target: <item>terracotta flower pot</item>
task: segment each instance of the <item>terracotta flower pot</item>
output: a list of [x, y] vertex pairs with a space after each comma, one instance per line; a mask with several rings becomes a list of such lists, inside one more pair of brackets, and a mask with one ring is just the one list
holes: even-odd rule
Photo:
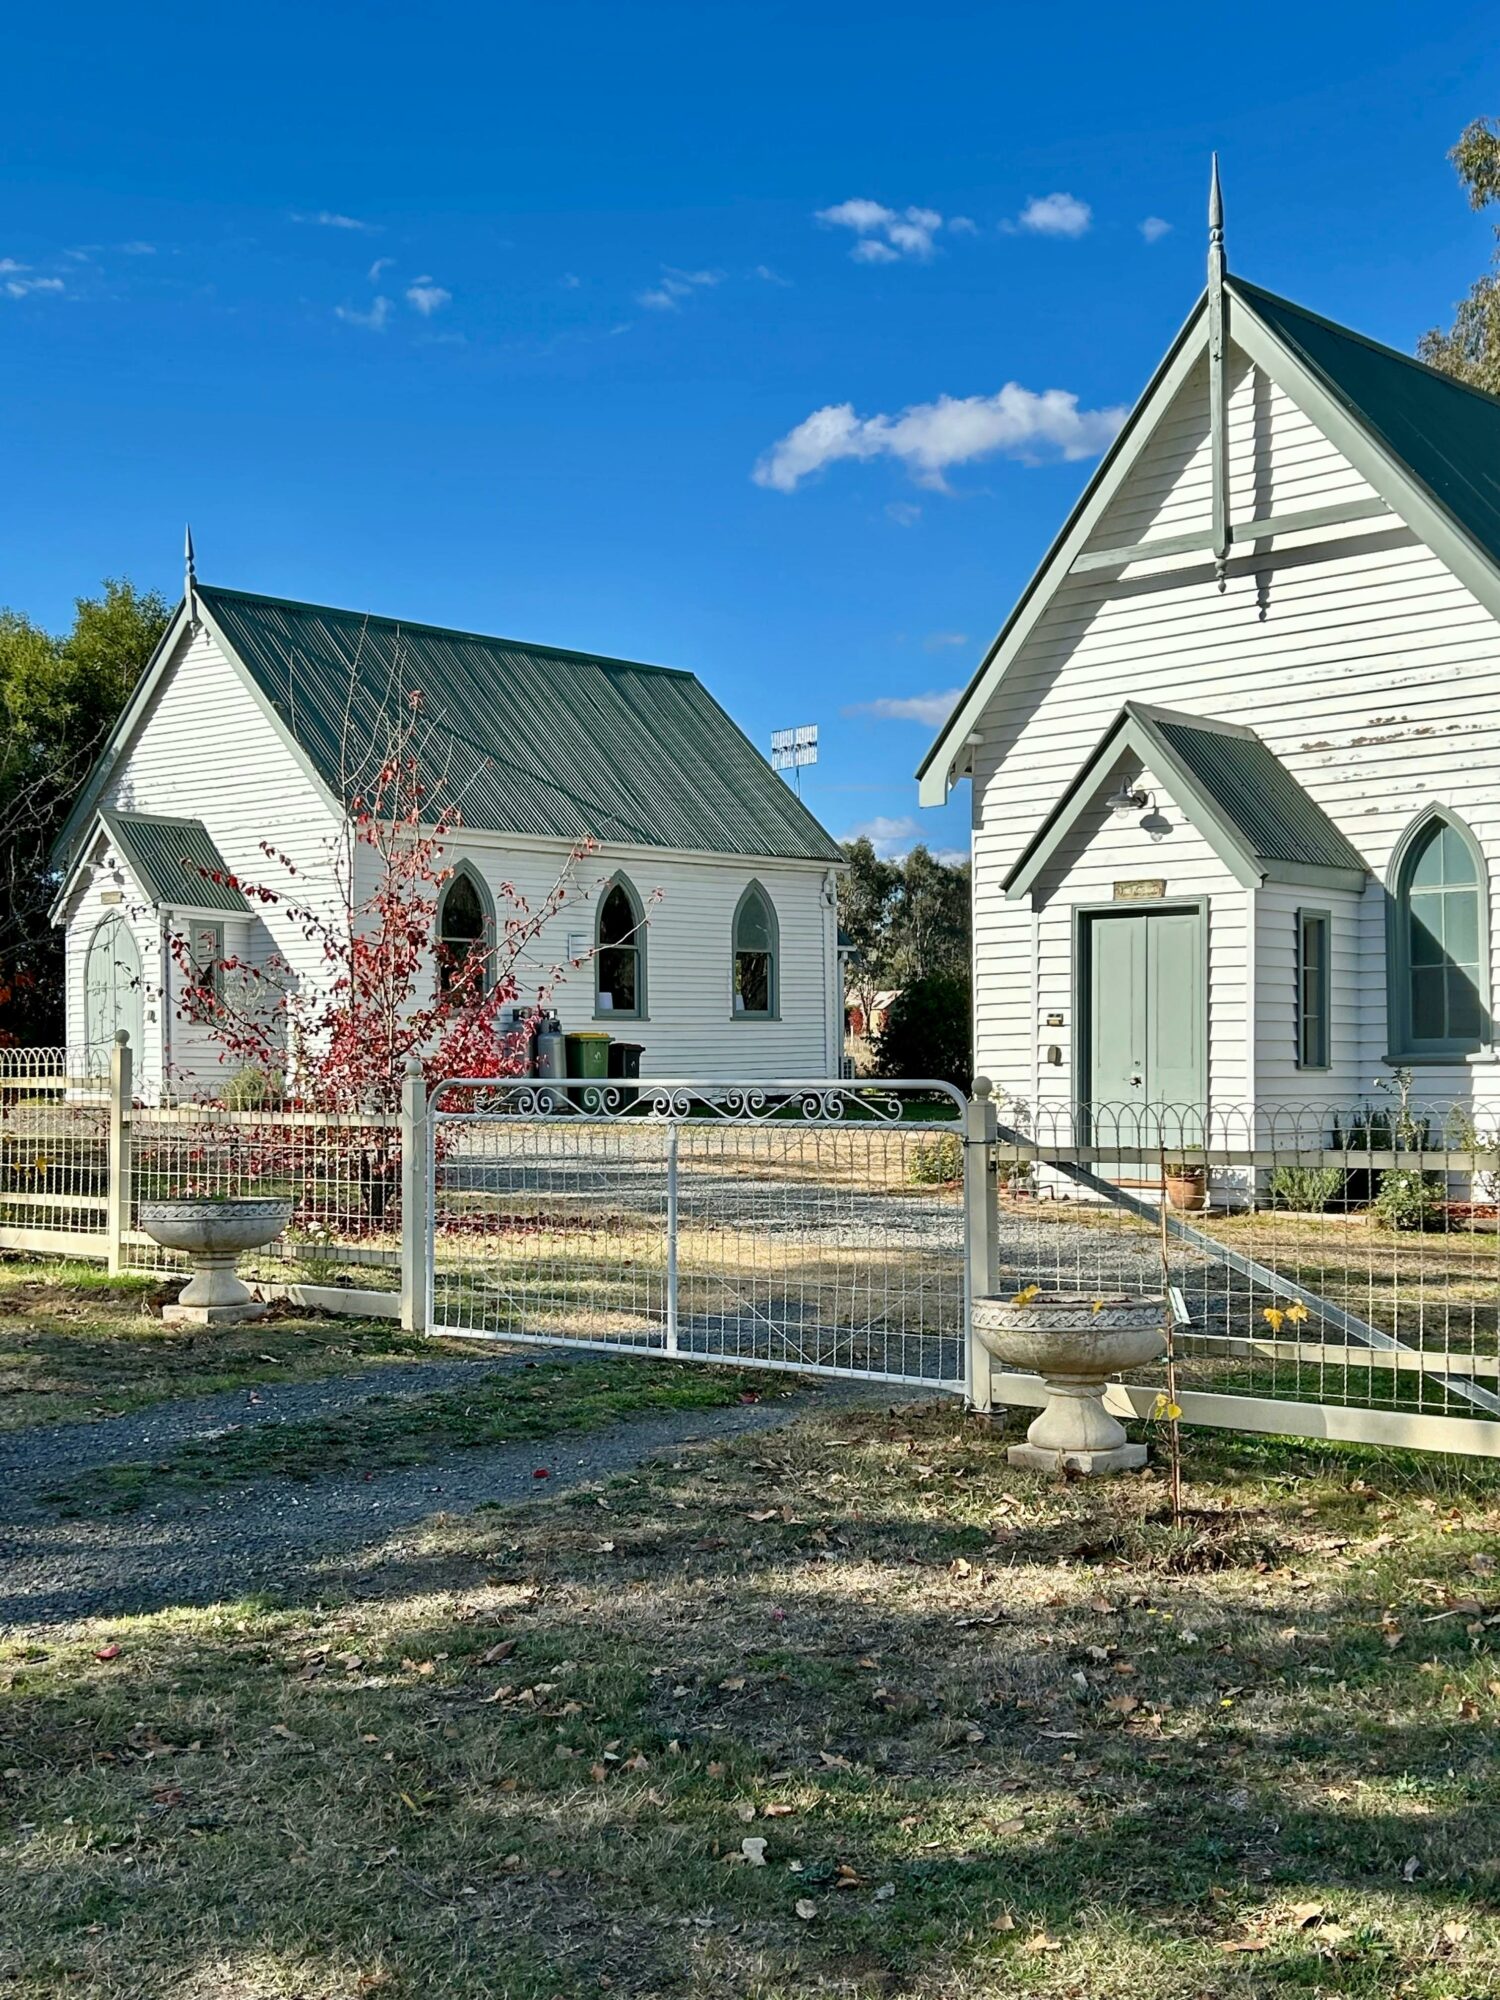
[[1164, 1177], [1168, 1203], [1177, 1212], [1199, 1212], [1207, 1207], [1207, 1170], [1199, 1167], [1174, 1171], [1169, 1169]]

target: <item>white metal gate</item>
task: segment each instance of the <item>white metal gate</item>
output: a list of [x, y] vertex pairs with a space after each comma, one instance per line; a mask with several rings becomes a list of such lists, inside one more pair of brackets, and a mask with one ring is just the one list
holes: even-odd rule
[[965, 1101], [947, 1085], [928, 1083], [650, 1081], [566, 1084], [458, 1079], [432, 1092], [428, 1117], [427, 1324], [432, 1333], [572, 1345], [884, 1380], [959, 1392], [967, 1388], [968, 1275], [965, 1246]]

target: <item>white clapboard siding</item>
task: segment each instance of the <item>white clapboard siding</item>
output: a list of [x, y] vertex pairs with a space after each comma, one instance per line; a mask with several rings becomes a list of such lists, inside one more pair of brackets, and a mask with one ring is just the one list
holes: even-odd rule
[[[644, 1046], [644, 1074], [752, 1078], [836, 1075], [843, 1044], [835, 916], [827, 894], [828, 869], [821, 863], [777, 863], [603, 848], [573, 870], [570, 908], [558, 914], [519, 971], [528, 1003], [568, 954], [568, 935], [582, 931], [592, 945], [599, 884], [623, 868], [647, 909], [647, 1020], [595, 1020], [593, 965], [569, 973], [555, 987], [554, 1000], [567, 1028], [600, 1026]], [[185, 638], [102, 800], [106, 807], [202, 819], [235, 876], [314, 909], [334, 909], [351, 850], [334, 809], [209, 634]], [[166, 958], [160, 925], [144, 911], [137, 923], [147, 994], [142, 1074], [153, 1091], [166, 1071], [181, 1084], [209, 1084], [224, 1072], [211, 1036], [180, 1018], [180, 973], [166, 968], [174, 989], [164, 1005], [160, 990]], [[731, 1010], [731, 925], [736, 904], [751, 879], [760, 881], [777, 913], [780, 943], [778, 1019], [736, 1019]], [[444, 853], [446, 863], [468, 858], [489, 885], [502, 924], [507, 913], [506, 882], [537, 907], [567, 861], [567, 847], [467, 832]], [[324, 971], [322, 952], [286, 906], [254, 900], [249, 918], [226, 931], [226, 948], [260, 964], [279, 957], [300, 983], [315, 988]], [[67, 917], [69, 1038], [82, 1040], [84, 955], [101, 912], [96, 893], [86, 889]], [[354, 848], [363, 876], [360, 897], [370, 888], [369, 859]], [[294, 875], [264, 853], [262, 843], [291, 859]]]
[[[1006, 903], [1001, 885], [1019, 853], [1129, 697], [1253, 727], [1351, 839], [1373, 871], [1338, 984], [1359, 1006], [1344, 1031], [1348, 1078], [1366, 1087], [1384, 1053], [1384, 924], [1381, 886], [1400, 835], [1423, 808], [1442, 803], [1463, 815], [1496, 871], [1500, 854], [1500, 626], [1413, 533], [1392, 517], [1317, 530], [1235, 560], [1222, 593], [1204, 556], [1185, 555], [1064, 581], [980, 719], [973, 785], [977, 1066], [1013, 1088], [1035, 1090], [1038, 1063], [1031, 911]], [[1370, 497], [1364, 480], [1287, 396], [1240, 362], [1228, 415], [1236, 519]], [[1187, 382], [1090, 539], [1096, 549], [1208, 527], [1210, 516], [1206, 377], [1201, 369]], [[1500, 1103], [1500, 1069], [1476, 1063], [1423, 1068], [1423, 1091]], [[1277, 1033], [1263, 1026], [1243, 1067], [1257, 1089], [1278, 1077]], [[1249, 967], [1249, 987], [1281, 1016], [1286, 1005], [1275, 961]], [[1167, 876], [1177, 892], [1173, 869], [1114, 870]]]
[[[807, 1077], [837, 1073], [842, 1020], [833, 1021], [840, 1039], [830, 1044], [829, 992], [837, 992], [836, 938], [822, 867], [691, 858], [663, 851], [602, 847], [576, 863], [566, 881], [567, 901], [517, 966], [520, 1002], [531, 1004], [544, 984], [566, 1029], [601, 1029], [643, 1046], [642, 1075], [693, 1077]], [[617, 874], [625, 875], [644, 911], [646, 1019], [596, 1013], [593, 959], [553, 980], [552, 968], [567, 957], [570, 937], [581, 936], [592, 950], [600, 896]], [[779, 935], [779, 1019], [758, 1020], [732, 1014], [732, 922], [737, 903], [752, 880], [759, 883], [775, 908]], [[513, 909], [502, 888], [507, 882], [534, 908], [542, 907], [567, 851], [501, 846], [468, 832], [452, 837], [443, 857], [449, 864], [464, 860], [482, 876], [495, 901], [500, 927]]]
[[[1263, 1104], [1288, 1106], [1369, 1094], [1384, 1050], [1383, 912], [1378, 899], [1345, 891], [1266, 883], [1257, 894], [1255, 958], [1258, 1020], [1255, 1057], [1256, 1099]], [[1330, 922], [1330, 1063], [1326, 1070], [1301, 1070], [1297, 1064], [1297, 913], [1303, 909], [1327, 912]], [[1372, 902], [1381, 927], [1378, 951], [1372, 948], [1370, 909]]]

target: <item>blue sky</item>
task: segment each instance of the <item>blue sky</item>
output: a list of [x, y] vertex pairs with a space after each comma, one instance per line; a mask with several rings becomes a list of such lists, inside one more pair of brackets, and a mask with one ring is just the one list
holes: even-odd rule
[[191, 517], [205, 579], [693, 668], [762, 745], [774, 726], [818, 722], [824, 753], [804, 796], [837, 835], [873, 825], [888, 846], [964, 844], [968, 799], [919, 815], [911, 776], [943, 694], [966, 678], [1201, 286], [1208, 152], [1223, 154], [1230, 267], [1404, 348], [1449, 310], [1489, 255], [1490, 224], [1467, 211], [1444, 153], [1470, 117], [1500, 108], [1500, 48], [1490, 6], [1183, 7], [494, 5], [107, 8], [83, 0], [66, 11], [29, 8], [7, 26], [6, 155], [0, 226], [0, 600], [55, 625], [106, 574], [178, 591], [182, 521]]

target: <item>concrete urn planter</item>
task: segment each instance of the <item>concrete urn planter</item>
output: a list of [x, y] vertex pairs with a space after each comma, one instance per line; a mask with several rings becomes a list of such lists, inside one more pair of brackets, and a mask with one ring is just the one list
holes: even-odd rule
[[163, 1309], [163, 1320], [170, 1324], [218, 1325], [262, 1318], [266, 1311], [235, 1274], [238, 1254], [273, 1241], [292, 1219], [293, 1203], [264, 1197], [217, 1200], [184, 1198], [141, 1202], [138, 1212], [139, 1226], [161, 1246], [191, 1255], [195, 1268], [176, 1304]]
[[1011, 1369], [1040, 1374], [1048, 1391], [1048, 1402], [1029, 1428], [1027, 1442], [1010, 1448], [1007, 1455], [1013, 1465], [1049, 1471], [1067, 1469], [1087, 1475], [1137, 1468], [1146, 1462], [1146, 1446], [1130, 1442], [1122, 1425], [1103, 1406], [1107, 1378], [1156, 1360], [1166, 1349], [1162, 1300], [1115, 1295], [1099, 1299], [1086, 1294], [1039, 1292], [1029, 1299], [979, 1298], [973, 1304], [974, 1328], [984, 1348]]

